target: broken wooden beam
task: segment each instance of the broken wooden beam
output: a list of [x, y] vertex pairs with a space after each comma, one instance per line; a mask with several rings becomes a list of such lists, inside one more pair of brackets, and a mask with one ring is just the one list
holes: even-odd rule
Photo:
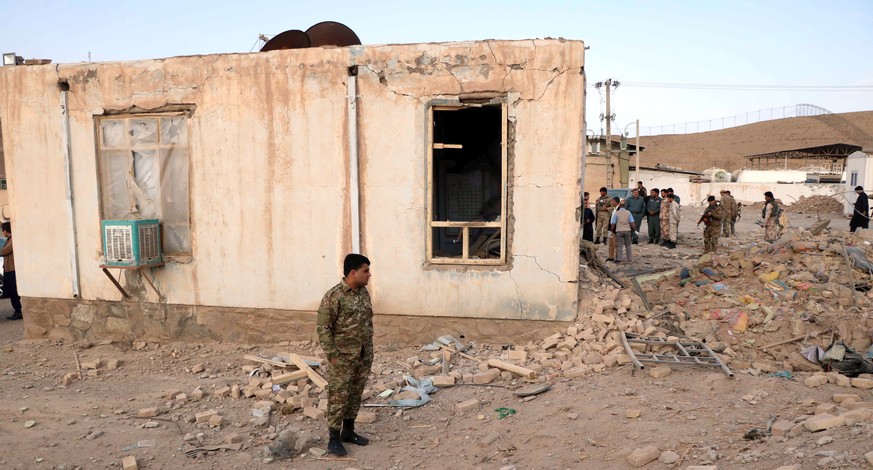
[[487, 362], [488, 365], [495, 368], [513, 373], [529, 379], [533, 379], [537, 377], [537, 372], [533, 370], [496, 359], [491, 358]]
[[295, 354], [291, 353], [279, 353], [286, 356], [287, 356], [291, 362], [298, 367], [301, 371], [305, 371], [310, 380], [317, 386], [322, 389], [327, 389], [328, 382], [311, 368], [302, 358]]
[[280, 385], [305, 378], [308, 378], [308, 372], [301, 370], [290, 372], [274, 376], [269, 380], [275, 385]]
[[252, 361], [270, 365], [276, 367], [282, 367], [282, 368], [290, 366], [291, 364], [285, 362], [272, 360], [272, 359], [262, 357], [254, 355], [244, 355], [244, 359]]

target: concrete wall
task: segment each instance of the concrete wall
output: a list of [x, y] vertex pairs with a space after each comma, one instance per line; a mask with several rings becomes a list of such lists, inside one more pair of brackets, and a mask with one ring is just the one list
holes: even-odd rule
[[[573, 218], [580, 192], [584, 108], [583, 43], [578, 41], [536, 40], [375, 46], [184, 57], [136, 62], [0, 68], [0, 111], [10, 180], [30, 182], [12, 186], [11, 199], [16, 237], [16, 261], [20, 295], [35, 299], [69, 299], [72, 295], [70, 241], [73, 230], [67, 221], [58, 79], [70, 83], [69, 107], [81, 297], [90, 300], [118, 301], [122, 297], [97, 266], [102, 263], [94, 117], [110, 111], [159, 108], [169, 105], [197, 106], [189, 124], [190, 186], [193, 257], [171, 261], [153, 273], [163, 299], [146, 289], [136, 275], [123, 276], [138, 301], [184, 305], [313, 312], [325, 290], [340, 280], [342, 258], [351, 248], [348, 168], [346, 80], [348, 66], [359, 65], [359, 138], [361, 170], [362, 251], [373, 260], [372, 292], [376, 314], [481, 318], [568, 320], [576, 316], [578, 263], [577, 226]], [[429, 104], [472, 94], [505, 95], [515, 136], [510, 145], [509, 265], [501, 268], [425, 266], [427, 112]]]
[[737, 201], [744, 204], [750, 204], [763, 201], [763, 192], [772, 191], [777, 199], [782, 200], [784, 204], [789, 205], [795, 202], [801, 197], [809, 197], [818, 195], [833, 196], [839, 200], [844, 189], [842, 184], [778, 184], [774, 182], [748, 183], [693, 183], [689, 181], [689, 175], [647, 170], [642, 170], [642, 179], [647, 189], [672, 187], [675, 193], [681, 196], [682, 206], [697, 205], [702, 206], [709, 195], [714, 195], [718, 197], [722, 189], [730, 190]]

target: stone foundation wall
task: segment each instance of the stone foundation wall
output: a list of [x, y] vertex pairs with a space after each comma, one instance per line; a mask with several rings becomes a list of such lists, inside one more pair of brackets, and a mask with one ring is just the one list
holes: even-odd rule
[[[25, 335], [27, 339], [46, 338], [73, 342], [83, 339], [112, 339], [118, 341], [140, 340], [161, 342], [176, 341], [217, 341], [254, 344], [315, 339], [315, 312], [269, 309], [235, 308], [115, 301], [36, 298], [21, 298], [25, 315]], [[568, 323], [551, 321], [477, 319], [444, 317], [426, 317], [399, 315], [377, 315], [374, 319], [376, 343], [386, 345], [417, 345], [434, 341], [438, 336], [449, 334], [466, 341], [501, 344], [508, 342], [522, 343], [546, 336], [566, 327]]]

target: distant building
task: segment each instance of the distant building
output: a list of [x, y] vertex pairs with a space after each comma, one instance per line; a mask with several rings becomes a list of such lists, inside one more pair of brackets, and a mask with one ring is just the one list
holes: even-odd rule
[[847, 157], [845, 170], [846, 174], [844, 198], [843, 197], [845, 216], [852, 216], [854, 204], [857, 198], [854, 188], [858, 186], [864, 187], [869, 196], [873, 187], [873, 154], [863, 151], [856, 151]]
[[[630, 180], [634, 177], [629, 172], [631, 158], [637, 154], [637, 147], [629, 142], [623, 146], [621, 136], [614, 136], [610, 142], [611, 152], [608, 159], [607, 152], [607, 136], [595, 136], [586, 138], [587, 152], [585, 167], [585, 190], [595, 195], [600, 187], [615, 188], [627, 188], [636, 184]], [[612, 181], [607, 180], [611, 171]], [[641, 146], [640, 152], [646, 147]]]

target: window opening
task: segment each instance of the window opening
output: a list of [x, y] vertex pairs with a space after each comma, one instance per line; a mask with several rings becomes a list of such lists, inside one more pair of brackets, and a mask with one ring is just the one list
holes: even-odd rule
[[428, 258], [430, 262], [448, 264], [504, 264], [506, 259], [506, 202], [507, 194], [506, 113], [505, 104], [496, 105], [436, 106], [431, 108], [431, 140], [429, 178], [429, 207]]
[[100, 178], [102, 219], [126, 219], [155, 218], [161, 221], [162, 246], [165, 252], [171, 254], [191, 254], [191, 245], [189, 211], [189, 167], [187, 133], [187, 116], [182, 113], [100, 117], [98, 121], [98, 163]]

